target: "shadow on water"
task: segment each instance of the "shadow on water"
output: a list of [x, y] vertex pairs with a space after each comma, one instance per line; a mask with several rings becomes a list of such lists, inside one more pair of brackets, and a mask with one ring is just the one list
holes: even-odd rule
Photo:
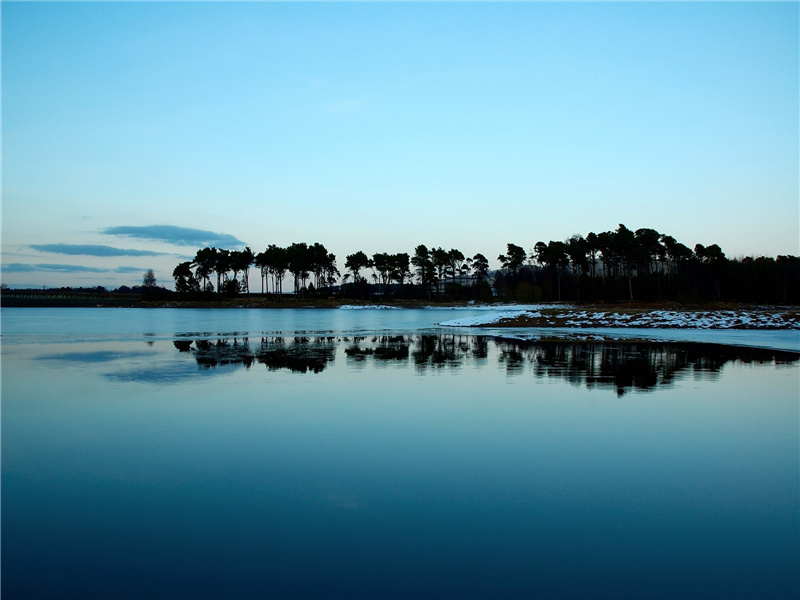
[[723, 366], [731, 362], [786, 364], [800, 360], [799, 354], [784, 351], [709, 344], [636, 341], [525, 341], [479, 336], [444, 334], [440, 335], [409, 335], [346, 337], [262, 337], [258, 343], [251, 343], [250, 338], [176, 339], [173, 343], [178, 352], [191, 354], [201, 369], [211, 369], [224, 365], [242, 365], [249, 370], [253, 364], [261, 364], [271, 371], [285, 369], [298, 373], [320, 373], [335, 360], [338, 348], [342, 345], [348, 366], [358, 369], [391, 365], [413, 369], [420, 374], [440, 370], [457, 371], [465, 367], [488, 368], [493, 364], [513, 378], [528, 373], [537, 378], [556, 378], [575, 385], [613, 390], [620, 396], [631, 390], [650, 391], [685, 377], [717, 378]]

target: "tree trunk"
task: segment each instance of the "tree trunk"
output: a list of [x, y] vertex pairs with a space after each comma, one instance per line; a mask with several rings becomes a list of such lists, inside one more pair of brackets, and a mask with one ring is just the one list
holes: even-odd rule
[[632, 302], [633, 299], [632, 282], [632, 275], [629, 267], [628, 270], [628, 274], [627, 272], [628, 278], [629, 298]]

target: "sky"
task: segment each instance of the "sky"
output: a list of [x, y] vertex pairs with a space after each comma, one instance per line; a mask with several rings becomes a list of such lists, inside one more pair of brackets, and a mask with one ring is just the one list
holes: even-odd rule
[[2, 283], [15, 287], [140, 285], [145, 270], [153, 268], [159, 284], [172, 287], [172, 269], [204, 246], [261, 251], [269, 244], [322, 243], [335, 254], [341, 271], [348, 253], [412, 252], [418, 244], [487, 255], [493, 268], [509, 242], [531, 250], [536, 243], [618, 228], [653, 228], [689, 246], [717, 243], [729, 257], [800, 255], [799, 3], [795, 2], [726, 3], [596, 2], [399, 3], [167, 2], [2, 2]]

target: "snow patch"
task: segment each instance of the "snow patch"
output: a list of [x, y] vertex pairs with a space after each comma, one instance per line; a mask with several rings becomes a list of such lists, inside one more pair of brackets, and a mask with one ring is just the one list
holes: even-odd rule
[[343, 305], [338, 308], [341, 310], [401, 310], [401, 307], [385, 305]]

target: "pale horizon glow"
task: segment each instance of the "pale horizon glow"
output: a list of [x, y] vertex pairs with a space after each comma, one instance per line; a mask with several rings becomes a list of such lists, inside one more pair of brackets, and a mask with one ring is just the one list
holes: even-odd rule
[[30, 287], [139, 285], [146, 269], [154, 268], [159, 284], [172, 287], [172, 269], [205, 245], [261, 251], [269, 244], [322, 243], [335, 254], [341, 272], [348, 253], [412, 252], [418, 244], [460, 249], [467, 257], [482, 252], [494, 267], [510, 241], [531, 251], [535, 243], [627, 227], [655, 229], [689, 246], [717, 243], [729, 257], [800, 255], [800, 5], [795, 2], [731, 3], [203, 3], [2, 3], [2, 283]]

